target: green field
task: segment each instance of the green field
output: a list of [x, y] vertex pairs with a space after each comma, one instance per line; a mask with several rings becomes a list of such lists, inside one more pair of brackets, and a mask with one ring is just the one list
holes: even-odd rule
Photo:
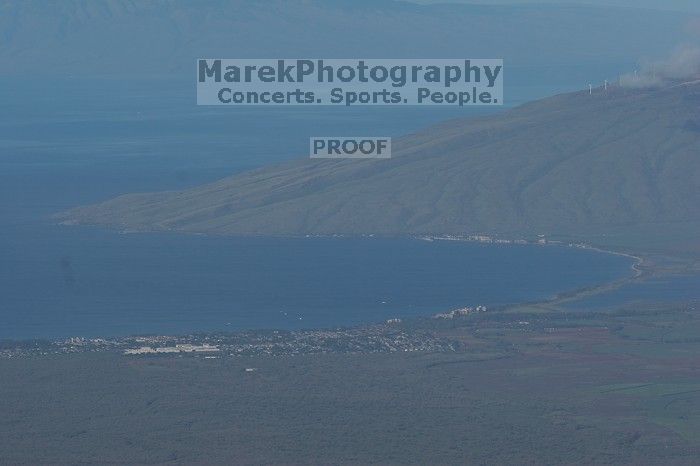
[[[328, 354], [273, 357], [152, 357], [130, 358], [113, 352], [0, 359], [0, 464], [76, 463], [261, 464], [534, 464], [695, 464], [700, 452], [700, 370], [697, 364], [700, 341], [684, 337], [700, 322], [700, 314], [691, 306], [597, 313], [572, 325], [563, 314], [495, 314], [435, 325], [431, 332], [463, 342], [463, 351], [452, 353]], [[515, 325], [528, 318], [529, 325]]]

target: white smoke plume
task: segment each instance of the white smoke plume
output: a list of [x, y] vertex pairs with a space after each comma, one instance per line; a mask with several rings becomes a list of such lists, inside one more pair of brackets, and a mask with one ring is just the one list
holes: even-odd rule
[[620, 82], [621, 86], [638, 88], [653, 87], [658, 87], [670, 82], [687, 81], [700, 80], [700, 46], [684, 46], [675, 51], [669, 58], [661, 61], [644, 64], [638, 72], [628, 74], [621, 77]]

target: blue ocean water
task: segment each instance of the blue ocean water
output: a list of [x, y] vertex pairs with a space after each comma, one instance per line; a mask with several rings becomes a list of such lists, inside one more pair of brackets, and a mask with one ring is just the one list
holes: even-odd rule
[[[401, 135], [448, 118], [480, 114], [484, 110], [431, 108], [283, 109], [195, 107], [191, 82], [154, 86], [152, 82], [66, 80], [41, 90], [27, 82], [3, 82], [3, 110], [0, 114], [0, 339], [44, 338], [152, 333], [180, 333], [201, 330], [259, 328], [292, 328], [344, 325], [438, 312], [465, 305], [499, 304], [544, 298], [562, 291], [601, 283], [630, 273], [627, 258], [573, 249], [376, 239], [215, 238], [169, 234], [121, 234], [92, 228], [56, 226], [50, 217], [53, 213], [81, 204], [98, 202], [122, 193], [186, 188], [242, 170], [305, 154], [309, 136], [326, 134]], [[511, 102], [536, 98], [543, 89], [510, 89]]]
[[503, 246], [408, 239], [282, 238], [233, 238], [170, 234], [122, 234], [86, 227], [47, 226], [41, 229], [23, 228], [0, 232], [0, 240], [6, 247], [0, 277], [3, 287], [0, 338], [22, 338], [112, 335], [142, 333], [184, 333], [197, 330], [233, 330], [253, 328], [308, 328], [376, 322], [389, 318], [430, 314], [468, 305], [493, 305], [547, 298], [558, 292], [611, 280], [629, 272], [629, 260], [616, 256], [561, 247]]
[[696, 304], [700, 301], [700, 275], [694, 274], [668, 274], [636, 282], [632, 282], [612, 291], [598, 295], [594, 295], [584, 299], [567, 304], [567, 308], [574, 310], [588, 311], [602, 309], [612, 309], [628, 307], [636, 305], [653, 305], [661, 303]]

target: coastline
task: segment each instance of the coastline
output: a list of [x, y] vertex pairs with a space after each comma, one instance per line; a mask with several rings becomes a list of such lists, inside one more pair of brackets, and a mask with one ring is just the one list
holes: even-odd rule
[[556, 306], [617, 289], [634, 281], [641, 280], [662, 273], [650, 265], [648, 260], [642, 255], [607, 249], [587, 244], [582, 242], [576, 243], [566, 243], [562, 241], [548, 241], [542, 234], [537, 241], [529, 241], [525, 239], [497, 239], [487, 235], [458, 236], [448, 235], [440, 235], [436, 236], [421, 236], [415, 238], [427, 241], [452, 241], [475, 242], [489, 244], [553, 246], [573, 248], [630, 258], [633, 262], [630, 267], [633, 275], [592, 286], [560, 292], [548, 299], [530, 302], [516, 303], [502, 307], [503, 310], [508, 311], [534, 307], [543, 309], [556, 310]]
[[[535, 310], [539, 312], [555, 312], [566, 311], [561, 305], [592, 296], [609, 292], [636, 281], [680, 271], [681, 267], [665, 267], [657, 261], [658, 256], [609, 249], [580, 242], [550, 241], [543, 237], [531, 240], [521, 239], [510, 240], [490, 237], [485, 235], [463, 236], [440, 235], [428, 236], [410, 236], [407, 235], [393, 238], [408, 240], [470, 242], [498, 245], [513, 245], [544, 246], [579, 249], [598, 253], [618, 256], [630, 259], [630, 274], [613, 280], [582, 288], [564, 289], [548, 297], [540, 295], [543, 299], [528, 301], [514, 301], [510, 304], [489, 306], [489, 317], [502, 313], [527, 313]], [[488, 303], [477, 299], [471, 300], [467, 299], [447, 306], [439, 305], [428, 311], [401, 318], [407, 322], [413, 320], [429, 320], [436, 314], [443, 314], [460, 308], [473, 307]], [[366, 327], [382, 322], [384, 318], [378, 319], [367, 319], [358, 323], [340, 324], [336, 326], [316, 325], [310, 324], [305, 330], [332, 330]], [[359, 235], [281, 235], [277, 238], [302, 238], [393, 239], [382, 235], [369, 234]], [[191, 236], [211, 236], [206, 234], [181, 232], [171, 230], [152, 233], [161, 233]], [[125, 332], [114, 336], [127, 337], [137, 335], [156, 335], [157, 330], [151, 333]], [[57, 341], [62, 338], [88, 336], [72, 332], [68, 335], [49, 338]], [[263, 332], [267, 328], [284, 332], [283, 327], [248, 327]], [[159, 335], [186, 335], [189, 330], [161, 334]], [[93, 226], [93, 228], [118, 234], [122, 234], [108, 228]], [[246, 333], [246, 328], [230, 330], [237, 333]], [[623, 275], [626, 265], [621, 264], [618, 274]], [[40, 337], [18, 339], [18, 341], [30, 341]], [[109, 335], [94, 334], [94, 338], [105, 337]], [[214, 334], [217, 330], [205, 331]]]
[[[564, 290], [549, 298], [531, 302], [524, 301], [503, 305], [491, 307], [489, 314], [535, 308], [543, 310], [557, 311], [556, 307], [560, 304], [572, 301], [618, 288], [632, 281], [642, 279], [660, 273], [645, 256], [605, 249], [581, 243], [566, 243], [559, 241], [546, 241], [541, 238], [536, 241], [495, 239], [482, 235], [461, 237], [444, 235], [427, 236], [404, 236], [405, 239], [432, 241], [448, 241], [475, 242], [506, 245], [510, 244], [523, 245], [557, 246], [561, 248], [574, 248], [629, 258], [633, 261], [630, 267], [632, 274], [615, 280], [584, 288]], [[483, 304], [475, 301], [458, 304], [448, 308], [443, 306], [431, 309], [423, 314], [406, 317], [402, 319], [408, 321], [428, 320], [438, 314], [448, 312], [459, 307], [468, 307]], [[355, 324], [351, 327], [341, 324], [334, 329], [343, 329], [354, 328], [354, 325], [366, 328], [377, 325], [377, 321], [368, 320]], [[309, 326], [308, 330], [322, 331], [331, 328], [322, 326]], [[323, 237], [348, 238], [352, 237], [346, 235], [327, 235]], [[363, 235], [363, 238], [383, 238], [382, 235]], [[233, 332], [238, 334], [256, 330], [237, 329]], [[306, 235], [302, 238], [321, 237], [314, 235]], [[124, 334], [123, 338], [135, 335], [130, 333]], [[177, 332], [170, 335], [182, 335]], [[281, 332], [290, 331], [277, 329]], [[208, 333], [216, 333], [215, 330]], [[258, 330], [263, 332], [268, 330]]]

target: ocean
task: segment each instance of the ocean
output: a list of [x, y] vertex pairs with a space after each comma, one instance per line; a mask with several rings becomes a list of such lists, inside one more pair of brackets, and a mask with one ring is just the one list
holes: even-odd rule
[[[351, 325], [433, 313], [471, 305], [495, 305], [543, 299], [564, 291], [593, 285], [629, 275], [629, 258], [566, 248], [421, 241], [412, 239], [346, 238], [228, 238], [170, 234], [124, 234], [87, 227], [58, 227], [50, 215], [80, 204], [98, 202], [123, 193], [184, 188], [211, 181], [236, 172], [306, 154], [309, 136], [329, 134], [399, 136], [448, 118], [483, 114], [488, 110], [429, 108], [328, 108], [292, 109], [195, 107], [192, 84], [113, 80], [91, 81], [68, 79], [52, 81], [51, 89], [40, 89], [25, 81], [4, 82], [4, 107], [0, 120], [0, 339], [86, 337], [152, 333], [164, 334], [261, 328], [303, 328]], [[510, 88], [511, 104], [541, 96], [544, 90], [538, 87]]]

